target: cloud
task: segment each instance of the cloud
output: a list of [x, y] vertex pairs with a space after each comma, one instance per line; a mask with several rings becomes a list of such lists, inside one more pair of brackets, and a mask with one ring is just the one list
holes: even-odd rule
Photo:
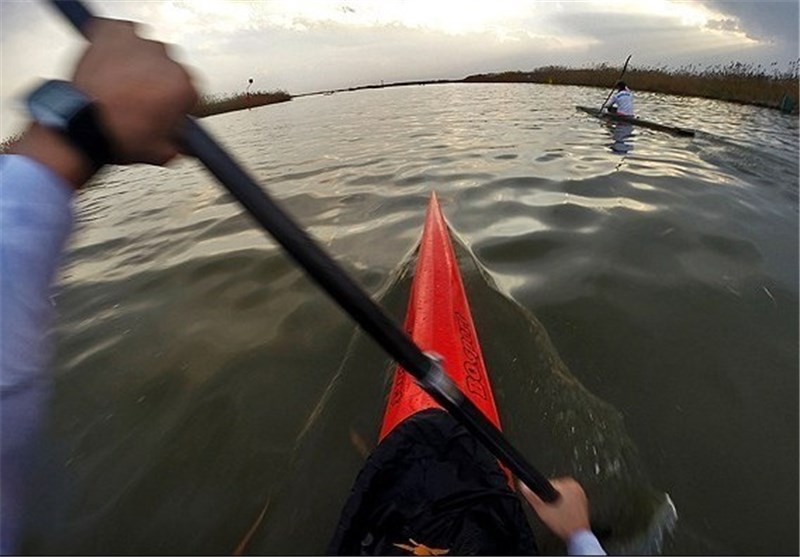
[[698, 13], [618, 13], [611, 17], [601, 17], [596, 12], [568, 13], [554, 19], [554, 23], [567, 34], [582, 37], [595, 43], [590, 52], [584, 53], [583, 65], [602, 62], [621, 63], [628, 54], [632, 54], [632, 64], [636, 67], [649, 65], [674, 67], [692, 63], [717, 63], [734, 53], [739, 56], [758, 47], [756, 42], [748, 38], [735, 27], [731, 28], [709, 29], [707, 23], [714, 14]]
[[740, 31], [739, 23], [737, 19], [724, 18], [726, 19], [717, 19], [709, 20], [705, 27], [711, 29], [727, 31]]
[[769, 42], [778, 42], [794, 48], [795, 56], [797, 52], [800, 12], [800, 3], [796, 0], [772, 1], [740, 1], [718, 0], [705, 0], [704, 4], [710, 8], [731, 18], [724, 21], [735, 20], [741, 30], [754, 40]]

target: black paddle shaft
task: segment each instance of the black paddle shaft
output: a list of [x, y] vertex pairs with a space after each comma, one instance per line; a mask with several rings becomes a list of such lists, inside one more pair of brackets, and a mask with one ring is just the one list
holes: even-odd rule
[[[545, 501], [553, 502], [560, 496], [547, 479], [527, 462], [502, 434], [441, 370], [437, 363], [422, 352], [408, 336], [326, 252], [277, 205], [224, 149], [193, 119], [187, 116], [179, 132], [185, 148], [206, 166], [250, 214], [319, 285], [390, 355], [421, 384], [429, 394], [474, 435], [520, 480]], [[79, 0], [49, 0], [82, 34], [93, 16]]]

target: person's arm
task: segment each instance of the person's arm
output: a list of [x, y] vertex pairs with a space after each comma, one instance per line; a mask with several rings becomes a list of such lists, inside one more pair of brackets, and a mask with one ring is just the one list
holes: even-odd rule
[[591, 531], [589, 519], [589, 507], [588, 500], [584, 491], [580, 484], [572, 478], [560, 478], [551, 480], [552, 485], [561, 495], [555, 503], [550, 504], [543, 501], [523, 484], [519, 484], [521, 492], [545, 525], [556, 535], [566, 543], [568, 555], [602, 555], [606, 554], [596, 537]]
[[[72, 225], [71, 201], [74, 191], [90, 179], [96, 169], [89, 159], [58, 132], [34, 123], [0, 160], [0, 428], [0, 550], [3, 554], [18, 553], [23, 519], [28, 502], [30, 481], [43, 414], [51, 383], [46, 371], [49, 355], [47, 336], [52, 317], [51, 286]], [[89, 32], [92, 41], [76, 68], [71, 84], [94, 99], [118, 163], [144, 162], [163, 165], [178, 153], [174, 129], [198, 99], [187, 72], [167, 56], [164, 45], [139, 38], [132, 23], [107, 20], [93, 20]]]
[[0, 303], [0, 488], [0, 550], [3, 554], [18, 553], [17, 544], [24, 514], [23, 506], [28, 499], [29, 477], [35, 461], [35, 444], [42, 418], [40, 410], [47, 400], [49, 383], [44, 373], [49, 354], [46, 336], [52, 312], [49, 287], [55, 274], [58, 259], [72, 225], [71, 199], [74, 189], [49, 168], [29, 158], [15, 155], [3, 155], [0, 161]]
[[620, 92], [616, 91], [601, 108], [601, 110], [604, 109], [608, 108], [614, 105], [617, 101], [617, 97], [619, 93]]

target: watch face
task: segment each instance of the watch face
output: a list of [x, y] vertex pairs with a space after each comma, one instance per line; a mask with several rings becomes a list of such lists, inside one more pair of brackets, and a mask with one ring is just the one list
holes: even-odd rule
[[27, 99], [28, 108], [34, 119], [42, 125], [64, 129], [74, 114], [90, 103], [91, 99], [66, 82], [53, 80], [45, 83], [34, 91]]

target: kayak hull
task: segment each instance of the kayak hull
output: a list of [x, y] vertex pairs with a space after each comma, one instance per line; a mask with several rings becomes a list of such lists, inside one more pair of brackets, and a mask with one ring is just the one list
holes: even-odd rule
[[[380, 441], [362, 467], [351, 490], [328, 548], [328, 554], [363, 555], [455, 555], [492, 554], [499, 555], [538, 554], [537, 544], [520, 500], [515, 494], [509, 473], [476, 437], [425, 393], [399, 365], [395, 370], [380, 433]], [[410, 292], [405, 324], [408, 333], [422, 349], [442, 359], [444, 370], [487, 418], [499, 428], [500, 422], [449, 231], [434, 193], [429, 203]]]
[[[500, 428], [500, 421], [489, 378], [474, 325], [448, 228], [434, 192], [429, 201], [405, 322], [406, 330], [421, 349], [442, 359], [444, 369], [470, 399], [496, 427]], [[398, 366], [395, 372], [379, 436], [381, 441], [404, 420], [423, 410], [441, 407], [421, 389], [407, 372]]]
[[598, 118], [605, 119], [611, 121], [631, 124], [684, 137], [695, 137], [695, 130], [662, 124], [635, 117], [605, 112], [593, 107], [576, 106], [576, 109], [587, 113]]

